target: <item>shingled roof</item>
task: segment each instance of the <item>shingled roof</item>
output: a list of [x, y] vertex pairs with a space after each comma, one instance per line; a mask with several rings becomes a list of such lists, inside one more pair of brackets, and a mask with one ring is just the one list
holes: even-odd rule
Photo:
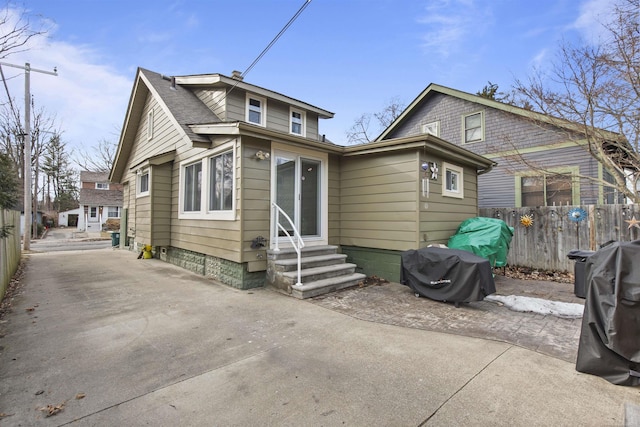
[[79, 202], [81, 205], [92, 206], [123, 206], [123, 196], [122, 191], [116, 190], [111, 190], [93, 189], [81, 188], [79, 196]]

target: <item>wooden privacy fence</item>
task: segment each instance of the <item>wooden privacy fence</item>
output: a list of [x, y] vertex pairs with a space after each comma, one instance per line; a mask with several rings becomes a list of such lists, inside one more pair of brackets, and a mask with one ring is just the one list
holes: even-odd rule
[[[640, 239], [640, 205], [599, 205], [505, 208], [483, 208], [479, 210], [480, 216], [503, 219], [509, 226], [515, 229], [508, 256], [508, 264], [513, 265], [555, 271], [574, 271], [574, 261], [568, 259], [567, 254], [573, 249], [596, 250], [602, 245], [610, 241], [628, 241]], [[527, 215], [534, 221], [529, 227], [524, 226], [522, 220]]]
[[7, 226], [11, 226], [10, 235], [4, 238], [0, 237], [0, 301], [4, 296], [11, 279], [16, 271], [19, 265], [21, 253], [20, 248], [20, 212], [11, 210], [0, 209], [0, 230]]

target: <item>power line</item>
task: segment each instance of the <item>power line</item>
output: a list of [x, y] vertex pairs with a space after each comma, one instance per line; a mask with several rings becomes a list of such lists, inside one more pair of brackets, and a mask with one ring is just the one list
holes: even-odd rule
[[251, 70], [277, 41], [286, 31], [293, 23], [309, 4], [310, 4], [311, 0], [305, 0], [304, 4], [300, 8], [296, 13], [281, 30], [272, 40], [262, 52], [258, 56], [245, 71], [241, 74], [243, 77], [251, 71]]
[[[300, 15], [309, 4], [310, 4], [311, 0], [305, 0], [303, 4], [299, 9], [294, 15], [280, 31], [271, 41], [267, 46], [256, 58], [245, 71], [241, 73], [241, 78], [247, 75], [251, 70], [262, 58], [286, 31]], [[234, 90], [236, 86], [240, 83], [239, 79], [226, 93], [223, 99], [227, 97], [230, 92]]]

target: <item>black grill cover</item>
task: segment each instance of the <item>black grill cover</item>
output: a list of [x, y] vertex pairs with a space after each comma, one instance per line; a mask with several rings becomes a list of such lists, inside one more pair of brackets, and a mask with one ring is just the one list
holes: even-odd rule
[[463, 250], [433, 247], [403, 252], [401, 256], [401, 283], [408, 286], [415, 292], [422, 296], [439, 301], [445, 301], [457, 303], [463, 302], [482, 301], [486, 295], [496, 292], [491, 266], [488, 260]]
[[599, 250], [585, 261], [587, 287], [584, 311], [576, 365], [578, 371], [599, 376], [614, 384], [633, 386], [640, 386], [640, 240], [630, 242], [617, 242]]

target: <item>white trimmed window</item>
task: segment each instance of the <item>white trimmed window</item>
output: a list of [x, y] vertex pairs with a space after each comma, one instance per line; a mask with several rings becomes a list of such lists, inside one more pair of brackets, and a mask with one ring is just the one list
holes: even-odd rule
[[266, 122], [266, 99], [264, 98], [248, 94], [246, 100], [246, 118], [247, 122], [255, 124], [262, 126], [265, 126]]
[[433, 122], [427, 123], [422, 126], [422, 131], [423, 133], [432, 135], [438, 137], [440, 136], [440, 131], [439, 133], [440, 125], [439, 127], [440, 122], [439, 121], [435, 121]]
[[150, 141], [153, 137], [154, 133], [154, 113], [152, 108], [148, 113], [147, 120], [147, 137]]
[[463, 143], [470, 143], [482, 141], [484, 140], [484, 116], [483, 112], [478, 112], [471, 114], [463, 116]]
[[146, 170], [138, 170], [137, 174], [136, 185], [137, 190], [135, 195], [138, 197], [147, 196], [149, 195], [150, 181], [150, 174], [148, 169]]
[[306, 132], [306, 115], [303, 111], [291, 109], [290, 112], [290, 133], [296, 135], [305, 136]]
[[208, 173], [209, 179], [209, 211], [230, 211], [233, 206], [233, 151], [229, 151], [209, 158], [209, 169]]
[[463, 185], [464, 183], [463, 168], [444, 162], [443, 165], [443, 172], [442, 170], [443, 182], [442, 195], [449, 197], [464, 198]]
[[201, 207], [202, 173], [202, 161], [200, 161], [195, 163], [185, 166], [183, 175], [184, 179], [183, 196], [183, 212], [201, 212]]
[[95, 187], [96, 189], [107, 190], [109, 189], [109, 184], [107, 183], [95, 183]]
[[108, 206], [107, 217], [110, 218], [120, 218], [120, 208], [116, 206], [110, 206], [109, 208]]
[[179, 219], [207, 219], [234, 220], [235, 196], [235, 153], [230, 143], [214, 154], [195, 161], [186, 162], [181, 166], [180, 199]]
[[90, 207], [89, 212], [89, 218], [92, 219], [97, 219], [97, 207]]

